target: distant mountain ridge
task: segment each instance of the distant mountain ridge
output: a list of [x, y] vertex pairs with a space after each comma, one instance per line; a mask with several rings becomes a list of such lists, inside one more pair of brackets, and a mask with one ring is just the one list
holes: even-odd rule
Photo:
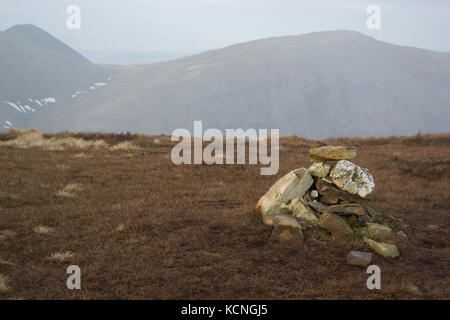
[[96, 94], [69, 103], [67, 112], [57, 113], [38, 122], [41, 127], [53, 130], [124, 131], [170, 134], [176, 128], [192, 128], [193, 120], [203, 120], [204, 127], [221, 129], [232, 128], [279, 128], [281, 134], [289, 134], [318, 139], [336, 136], [378, 136], [415, 134], [419, 132], [448, 132], [450, 113], [450, 54], [441, 53], [389, 44], [353, 31], [331, 31], [250, 41], [168, 62], [126, 68], [109, 87]]
[[[46, 131], [68, 131], [144, 132], [150, 134], [169, 134], [176, 128], [192, 129], [193, 120], [202, 120], [205, 128], [258, 128], [279, 129], [282, 135], [295, 135], [317, 139], [342, 136], [373, 136], [408, 135], [423, 132], [437, 133], [450, 131], [450, 54], [394, 45], [377, 40], [357, 32], [341, 30], [255, 40], [170, 61], [146, 65], [103, 67], [93, 64], [41, 32], [27, 26], [14, 28], [0, 34], [0, 84], [0, 125], [7, 120], [17, 127], [35, 126]], [[36, 106], [35, 96], [56, 97], [56, 103], [49, 102], [40, 112], [31, 112], [14, 97], [2, 105], [2, 97], [18, 95], [17, 90]]]

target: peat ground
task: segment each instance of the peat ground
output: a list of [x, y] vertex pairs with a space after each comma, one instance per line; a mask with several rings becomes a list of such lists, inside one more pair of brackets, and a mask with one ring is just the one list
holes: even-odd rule
[[[450, 135], [419, 135], [411, 137], [332, 139], [317, 142], [294, 137], [283, 137], [280, 141], [280, 168], [277, 176], [260, 176], [260, 165], [174, 165], [169, 158], [173, 144], [168, 136], [118, 135], [78, 133], [60, 133], [51, 137], [72, 137], [85, 140], [102, 139], [110, 144], [128, 141], [139, 146], [138, 150], [67, 149], [53, 150], [0, 146], [0, 299], [362, 299], [448, 299], [450, 284]], [[346, 265], [346, 255], [351, 250], [369, 250], [361, 240], [347, 241], [334, 238], [324, 232], [306, 230], [304, 243], [279, 243], [270, 239], [271, 229], [260, 222], [253, 211], [257, 201], [277, 179], [292, 169], [310, 165], [307, 155], [309, 146], [342, 144], [359, 146], [357, 164], [369, 168], [377, 184], [367, 203], [377, 210], [404, 219], [408, 226], [405, 230], [409, 238], [396, 243], [402, 255], [393, 261], [373, 254], [373, 263], [381, 267], [381, 290], [368, 290], [366, 286], [367, 274], [365, 268]], [[82, 290], [68, 290], [66, 268], [73, 263], [81, 267]], [[0, 134], [1, 141], [12, 139], [11, 133]], [[427, 229], [428, 224], [439, 225], [437, 229]]]

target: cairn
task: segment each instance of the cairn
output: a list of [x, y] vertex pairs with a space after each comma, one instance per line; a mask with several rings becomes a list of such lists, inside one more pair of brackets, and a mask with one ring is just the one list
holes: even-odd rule
[[[393, 228], [380, 222], [393, 221], [396, 227], [405, 223], [400, 219], [378, 213], [371, 208], [366, 206], [367, 196], [375, 189], [374, 179], [368, 170], [348, 161], [357, 158], [357, 148], [344, 146], [327, 146], [309, 149], [309, 157], [313, 162], [309, 168], [300, 168], [291, 171], [276, 182], [259, 200], [256, 207], [257, 211], [266, 225], [273, 226], [272, 237], [280, 241], [288, 241], [292, 239], [304, 239], [303, 230], [309, 228], [319, 228], [334, 235], [342, 237], [360, 237], [374, 251], [384, 257], [396, 258], [400, 255], [396, 245], [387, 243], [394, 237]], [[347, 258], [348, 264], [367, 266], [371, 261], [371, 253], [351, 251]], [[405, 234], [402, 230], [396, 234]]]

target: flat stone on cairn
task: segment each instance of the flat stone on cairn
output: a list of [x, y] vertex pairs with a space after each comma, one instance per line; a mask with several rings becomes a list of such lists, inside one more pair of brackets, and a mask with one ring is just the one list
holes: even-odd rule
[[324, 161], [347, 160], [355, 159], [357, 156], [357, 147], [341, 146], [325, 146], [323, 147], [310, 148], [309, 152], [309, 156], [312, 161], [324, 162]]

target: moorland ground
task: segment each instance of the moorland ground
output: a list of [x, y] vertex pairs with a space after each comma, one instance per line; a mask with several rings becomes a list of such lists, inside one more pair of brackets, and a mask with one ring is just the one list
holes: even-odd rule
[[[294, 137], [283, 137], [280, 141], [280, 170], [276, 176], [260, 176], [260, 165], [173, 165], [170, 155], [173, 144], [169, 137], [120, 134], [63, 133], [43, 136], [54, 141], [70, 137], [75, 141], [103, 140], [110, 145], [126, 142], [116, 149], [96, 147], [86, 143], [74, 144], [61, 148], [36, 147], [3, 144], [18, 137], [19, 133], [12, 131], [0, 135], [0, 234], [0, 299], [11, 299], [305, 299], [449, 299], [450, 253], [449, 227], [450, 205], [450, 134], [436, 135], [420, 135], [409, 137], [330, 139], [318, 142]], [[310, 166], [307, 154], [309, 147], [323, 145], [358, 145], [359, 155], [355, 163], [368, 168], [375, 178], [376, 186], [367, 203], [378, 211], [405, 219], [407, 238], [396, 243], [402, 255], [396, 259], [386, 259], [373, 254], [373, 263], [381, 267], [382, 290], [368, 290], [366, 286], [367, 274], [365, 268], [346, 265], [346, 255], [351, 250], [369, 250], [360, 239], [343, 240], [321, 232], [305, 230], [305, 242], [280, 243], [270, 239], [271, 228], [262, 224], [254, 212], [256, 202], [278, 178], [294, 168]], [[82, 273], [82, 290], [68, 290], [66, 268], [73, 264], [79, 265]], [[429, 224], [438, 225], [436, 229], [427, 228]]]

